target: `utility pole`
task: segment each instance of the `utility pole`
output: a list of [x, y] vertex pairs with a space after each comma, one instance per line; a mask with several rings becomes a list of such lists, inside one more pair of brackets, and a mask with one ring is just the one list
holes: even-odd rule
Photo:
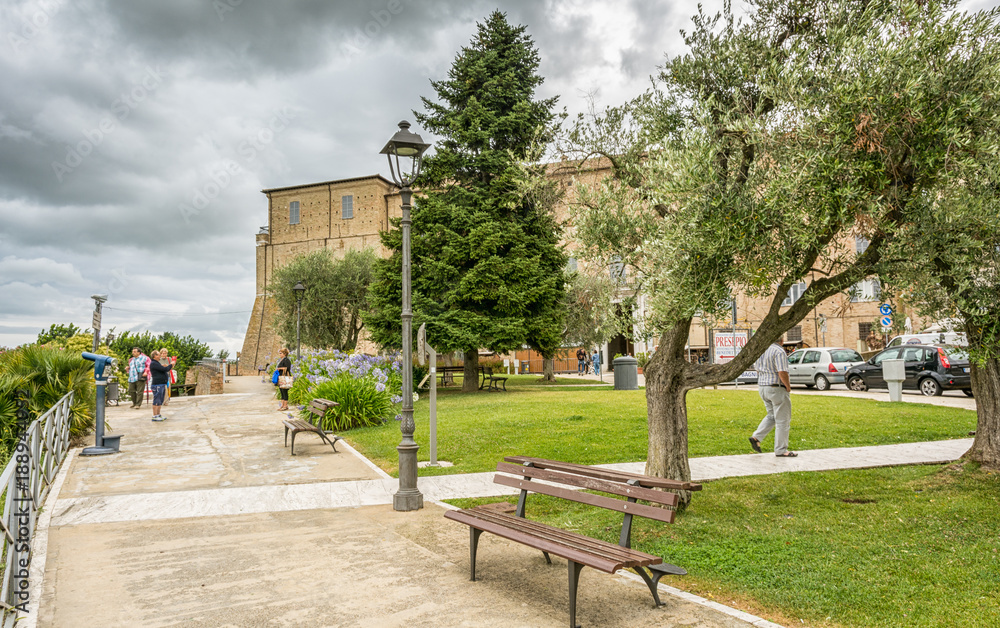
[[96, 354], [100, 340], [102, 308], [102, 304], [107, 301], [109, 295], [102, 295], [96, 294], [91, 297], [95, 302], [95, 309], [92, 321], [93, 337], [92, 352]]

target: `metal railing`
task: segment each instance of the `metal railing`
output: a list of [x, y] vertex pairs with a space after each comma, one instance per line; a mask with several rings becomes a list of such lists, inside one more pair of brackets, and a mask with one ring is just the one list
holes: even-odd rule
[[3, 628], [14, 626], [18, 611], [24, 611], [28, 600], [28, 577], [31, 554], [31, 541], [35, 528], [36, 515], [49, 491], [61, 464], [69, 450], [71, 409], [74, 394], [72, 390], [41, 416], [33, 421], [22, 434], [7, 464], [0, 475], [0, 486], [3, 490], [4, 515], [0, 521], [3, 561], [2, 584], [0, 588], [0, 605]]

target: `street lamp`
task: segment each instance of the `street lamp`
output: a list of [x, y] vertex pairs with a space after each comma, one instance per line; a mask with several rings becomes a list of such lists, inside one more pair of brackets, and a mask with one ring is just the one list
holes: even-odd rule
[[[393, 181], [400, 190], [402, 209], [401, 227], [403, 248], [402, 260], [402, 401], [401, 442], [397, 448], [399, 461], [399, 490], [393, 495], [393, 508], [398, 511], [410, 511], [422, 508], [423, 498], [417, 487], [417, 464], [416, 457], [419, 447], [412, 438], [415, 428], [413, 417], [411, 278], [410, 216], [412, 191], [410, 186], [419, 174], [423, 154], [431, 144], [424, 143], [420, 136], [409, 131], [410, 124], [404, 120], [398, 124], [399, 129], [379, 153], [387, 155]], [[405, 168], [409, 159], [409, 167]]]
[[306, 289], [305, 285], [299, 280], [293, 288], [296, 296], [297, 309], [296, 332], [296, 360], [300, 360], [300, 334], [301, 312], [301, 304], [304, 293]]

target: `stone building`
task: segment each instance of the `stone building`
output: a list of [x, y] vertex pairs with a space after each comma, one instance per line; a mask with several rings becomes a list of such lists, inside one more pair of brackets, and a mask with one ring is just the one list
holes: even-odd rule
[[[268, 297], [267, 287], [274, 271], [299, 255], [326, 247], [338, 258], [351, 249], [374, 248], [381, 256], [386, 256], [379, 239], [379, 232], [388, 228], [390, 219], [402, 216], [398, 190], [381, 174], [326, 182], [262, 190], [267, 198], [267, 223], [256, 236], [256, 297], [239, 361], [239, 374], [256, 374], [258, 368], [274, 362], [282, 343], [271, 325], [275, 307]], [[805, 346], [842, 346], [864, 350], [864, 340], [873, 327], [878, 331], [880, 297], [877, 278], [856, 285], [854, 296], [838, 295], [823, 302], [797, 326], [784, 335], [784, 343], [789, 349]], [[566, 188], [565, 202], [556, 210], [556, 218], [567, 225], [565, 235], [571, 268], [577, 265], [569, 208], [576, 200], [573, 182], [595, 182], [609, 174], [609, 166], [598, 161], [581, 170], [575, 162], [559, 162], [549, 165], [549, 173]], [[600, 349], [605, 371], [616, 354], [637, 355], [654, 351], [659, 340], [655, 337], [645, 338], [638, 328], [631, 338], [621, 336], [611, 339]], [[769, 301], [736, 295], [736, 329], [757, 329], [769, 305]], [[690, 360], [708, 360], [711, 356], [712, 329], [696, 318], [689, 337]], [[807, 282], [794, 286], [785, 303], [789, 307], [805, 289]], [[371, 354], [378, 350], [361, 336], [358, 349]], [[862, 238], [840, 243], [861, 250], [868, 245]], [[894, 315], [903, 321], [911, 316], [904, 303]], [[638, 295], [639, 319], [646, 308], [645, 299]], [[911, 328], [920, 330], [922, 322], [913, 317]], [[541, 370], [540, 357], [539, 363], [530, 365], [532, 371]], [[715, 327], [732, 329], [732, 321]], [[622, 291], [630, 290], [627, 277]]]
[[[379, 175], [263, 190], [267, 198], [267, 224], [261, 228], [256, 237], [256, 296], [239, 361], [240, 375], [255, 374], [259, 367], [276, 362], [278, 351], [284, 344], [271, 325], [275, 310], [267, 289], [274, 271], [298, 256], [326, 247], [339, 259], [346, 251], [372, 248], [384, 255], [378, 233], [388, 228], [390, 219], [401, 217], [401, 204], [397, 188], [391, 182]], [[374, 352], [375, 348], [361, 341], [358, 348], [363, 351]]]

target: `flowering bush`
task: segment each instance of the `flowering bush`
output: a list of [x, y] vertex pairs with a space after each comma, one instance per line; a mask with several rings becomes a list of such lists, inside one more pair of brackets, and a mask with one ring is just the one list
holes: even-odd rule
[[[292, 371], [296, 378], [295, 384], [290, 392], [289, 400], [306, 406], [313, 398], [325, 398], [340, 404], [327, 411], [322, 420], [323, 429], [341, 431], [354, 427], [376, 425], [385, 422], [396, 414], [395, 404], [401, 403], [401, 362], [398, 355], [378, 356], [335, 351], [331, 352], [309, 352], [303, 355], [301, 360], [293, 361]], [[308, 410], [302, 410], [302, 416], [308, 420], [311, 416]]]

